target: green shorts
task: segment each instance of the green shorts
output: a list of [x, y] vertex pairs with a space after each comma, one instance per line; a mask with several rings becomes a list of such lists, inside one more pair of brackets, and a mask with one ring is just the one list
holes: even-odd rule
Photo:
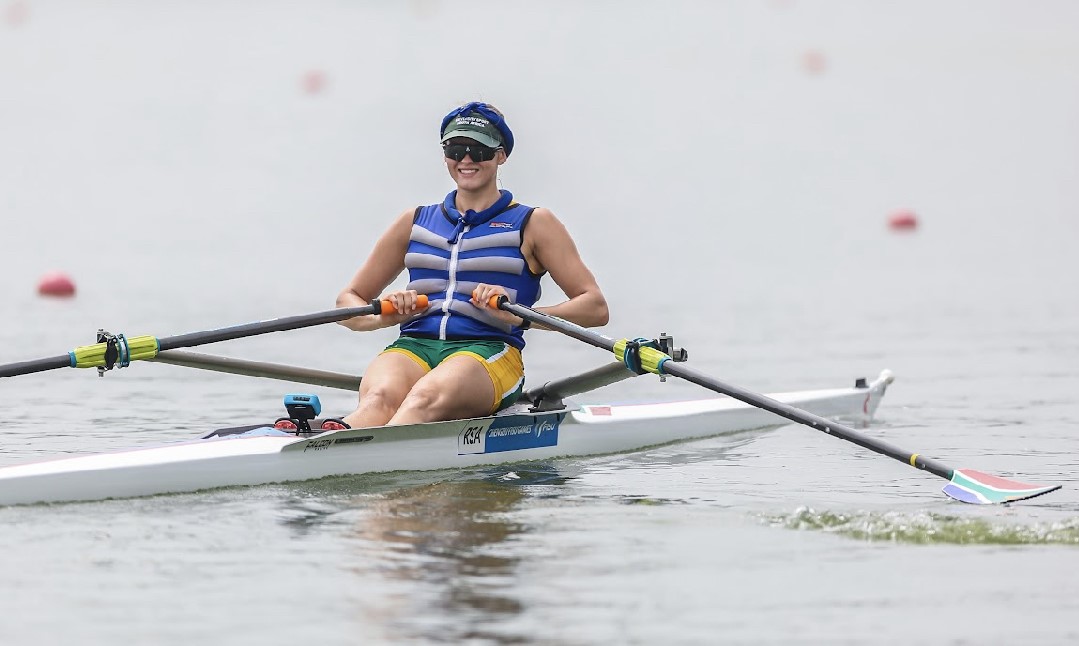
[[492, 380], [495, 394], [491, 412], [495, 412], [515, 403], [522, 391], [524, 380], [523, 360], [520, 350], [506, 342], [485, 340], [442, 340], [403, 336], [385, 348], [384, 352], [396, 352], [408, 356], [428, 372], [450, 357], [460, 355], [470, 356], [480, 361]]

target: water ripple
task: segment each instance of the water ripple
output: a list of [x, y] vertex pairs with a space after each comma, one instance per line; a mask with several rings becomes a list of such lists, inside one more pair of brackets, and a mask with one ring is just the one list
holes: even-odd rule
[[845, 513], [801, 507], [789, 514], [763, 516], [763, 520], [770, 525], [798, 530], [822, 531], [865, 541], [922, 544], [987, 545], [1079, 545], [1079, 517], [1046, 523], [1020, 524], [992, 522], [983, 518], [972, 518], [929, 512], [857, 512]]

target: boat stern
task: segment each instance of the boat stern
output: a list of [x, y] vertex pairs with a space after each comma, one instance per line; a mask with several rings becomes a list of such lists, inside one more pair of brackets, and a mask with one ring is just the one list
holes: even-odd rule
[[862, 410], [864, 417], [862, 421], [867, 424], [871, 422], [879, 405], [885, 394], [889, 385], [895, 380], [894, 373], [888, 369], [883, 369], [875, 380], [865, 385], [866, 391], [865, 398], [863, 403]]

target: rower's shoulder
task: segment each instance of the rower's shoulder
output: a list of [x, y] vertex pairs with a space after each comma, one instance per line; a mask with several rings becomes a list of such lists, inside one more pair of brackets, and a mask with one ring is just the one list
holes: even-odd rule
[[403, 210], [398, 215], [393, 221], [391, 228], [399, 230], [404, 229], [411, 230], [416, 214], [421, 207], [414, 207]]
[[555, 228], [556, 227], [561, 228], [563, 225], [554, 213], [549, 209], [545, 207], [535, 207], [529, 215], [528, 227], [539, 227], [545, 229]]
[[382, 234], [380, 240], [387, 242], [391, 241], [396, 243], [407, 242], [411, 235], [414, 222], [415, 207], [401, 212], [390, 224]]
[[568, 234], [565, 226], [551, 210], [545, 207], [536, 207], [529, 216], [529, 220], [526, 229], [526, 235], [530, 234], [537, 237], [546, 238], [552, 235], [557, 235]]
[[531, 212], [530, 218], [534, 218], [557, 219], [553, 212], [549, 208], [545, 207], [534, 207]]

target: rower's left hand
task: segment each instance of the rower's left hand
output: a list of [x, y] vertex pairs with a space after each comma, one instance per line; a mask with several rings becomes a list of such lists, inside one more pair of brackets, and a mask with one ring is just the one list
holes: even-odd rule
[[472, 304], [479, 308], [484, 309], [494, 317], [512, 326], [518, 326], [524, 323], [522, 319], [508, 312], [491, 306], [489, 302], [492, 297], [497, 296], [510, 296], [504, 287], [497, 285], [491, 285], [480, 283], [472, 293]]

